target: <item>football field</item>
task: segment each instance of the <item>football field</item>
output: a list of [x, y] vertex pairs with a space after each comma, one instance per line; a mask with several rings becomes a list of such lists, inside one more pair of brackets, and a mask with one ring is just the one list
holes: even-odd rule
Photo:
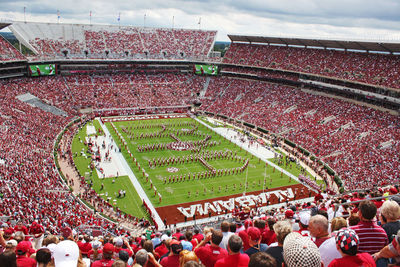
[[[141, 119], [134, 120], [124, 119], [104, 122], [107, 128], [118, 147], [110, 147], [106, 143], [107, 138], [99, 139], [104, 134], [97, 120], [86, 127], [94, 127], [94, 133], [88, 134], [87, 128], [83, 128], [75, 138], [90, 140], [94, 139], [99, 140], [107, 154], [98, 153], [99, 158], [83, 153], [87, 148], [87, 144], [74, 140], [73, 150], [82, 152], [75, 157], [76, 164], [81, 173], [86, 173], [87, 180], [91, 183], [98, 194], [120, 208], [124, 212], [140, 217], [144, 216], [141, 199], [127, 176], [121, 172], [114, 175], [106, 175], [105, 165], [97, 165], [96, 161], [104, 162], [111, 161], [112, 153], [122, 153], [131, 170], [154, 207], [164, 207], [183, 203], [200, 201], [241, 194], [245, 192], [249, 194], [266, 189], [296, 185], [297, 181], [282, 173], [277, 169], [232, 142], [235, 139], [248, 138], [241, 133], [229, 140], [208, 127], [191, 118], [187, 117], [174, 119]], [[297, 177], [301, 170], [299, 166], [283, 157], [268, 159]], [[253, 146], [262, 146], [254, 141]]]

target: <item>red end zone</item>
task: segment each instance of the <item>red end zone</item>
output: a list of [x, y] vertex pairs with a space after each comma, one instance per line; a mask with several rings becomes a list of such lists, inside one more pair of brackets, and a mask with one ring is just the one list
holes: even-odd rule
[[250, 207], [263, 207], [274, 204], [283, 203], [287, 201], [293, 201], [314, 196], [316, 194], [302, 184], [279, 187], [273, 189], [248, 192], [244, 197], [243, 194], [238, 194], [227, 196], [179, 204], [155, 208], [162, 220], [166, 220], [166, 224], [173, 224], [185, 221], [185, 216], [187, 221], [219, 215], [232, 212], [237, 206], [240, 209], [247, 206]]

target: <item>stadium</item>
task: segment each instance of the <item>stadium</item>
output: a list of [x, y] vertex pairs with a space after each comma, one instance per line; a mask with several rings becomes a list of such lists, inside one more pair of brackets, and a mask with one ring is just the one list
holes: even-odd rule
[[[0, 36], [0, 131], [2, 137], [0, 155], [0, 218], [9, 228], [22, 220], [26, 226], [35, 222], [45, 227], [47, 233], [58, 235], [68, 227], [79, 233], [89, 233], [93, 236], [140, 236], [145, 230], [156, 232], [171, 229], [199, 229], [228, 220], [241, 222], [273, 211], [284, 216], [288, 208], [320, 205], [319, 197], [332, 200], [357, 195], [352, 201], [362, 200], [364, 194], [374, 192], [377, 198], [387, 191], [396, 196], [400, 175], [400, 84], [399, 63], [400, 43], [239, 35], [228, 35], [231, 43], [223, 56], [213, 50], [217, 31], [88, 24], [47, 23], [14, 21], [0, 23], [0, 28], [8, 28], [18, 40], [19, 48], [23, 46], [31, 52], [23, 54], [7, 40]], [[335, 212], [341, 209], [340, 200], [329, 206]]]

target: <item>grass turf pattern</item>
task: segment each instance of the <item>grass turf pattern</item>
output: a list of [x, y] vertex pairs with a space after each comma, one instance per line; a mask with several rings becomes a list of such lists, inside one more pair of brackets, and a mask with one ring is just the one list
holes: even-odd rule
[[[296, 184], [297, 182], [269, 166], [266, 167], [265, 163], [205, 126], [190, 118], [182, 119], [143, 120], [135, 121], [124, 121], [112, 122], [127, 143], [127, 147], [142, 168], [141, 171], [135, 164], [109, 122], [106, 125], [114, 139], [121, 148], [124, 156], [152, 203], [156, 207], [207, 199], [223, 196], [242, 193], [245, 189], [247, 175], [247, 185], [246, 192], [263, 190], [264, 176], [266, 181], [265, 187], [272, 188]], [[149, 167], [149, 161], [161, 159], [183, 157], [210, 154], [216, 151], [232, 151], [233, 155], [242, 159], [241, 161], [230, 158], [204, 160], [217, 170], [243, 167], [243, 159], [250, 161], [244, 172], [219, 176], [204, 177], [193, 179], [193, 174], [204, 173], [209, 170], [202, 164], [198, 162], [177, 162]], [[149, 150], [141, 152], [137, 148], [148, 146], [147, 147], [177, 142], [168, 135], [172, 133], [183, 141], [197, 142], [205, 139], [205, 136], [212, 136], [206, 143], [215, 142], [215, 146], [204, 147], [195, 151], [166, 149], [158, 150]], [[291, 162], [284, 168], [297, 177], [300, 173], [300, 167]], [[186, 174], [186, 180], [177, 181], [169, 183], [169, 176], [181, 177]], [[159, 196], [155, 194], [154, 186], [163, 198], [160, 203]], [[149, 137], [155, 133], [162, 133], [159, 137]], [[167, 171], [171, 167], [176, 168], [174, 173]], [[143, 175], [143, 169], [149, 176], [147, 180]], [[182, 134], [192, 130], [194, 134]], [[272, 159], [273, 163], [278, 163], [278, 159]], [[187, 179], [189, 172], [192, 179]], [[284, 160], [281, 167], [286, 166]], [[177, 131], [183, 133], [177, 136]]]

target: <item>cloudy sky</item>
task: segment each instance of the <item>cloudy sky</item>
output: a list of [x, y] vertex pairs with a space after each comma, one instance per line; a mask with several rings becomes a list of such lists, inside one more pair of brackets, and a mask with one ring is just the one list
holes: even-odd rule
[[156, 27], [168, 27], [183, 28], [218, 30], [217, 41], [228, 41], [227, 34], [234, 34], [272, 36], [327, 38], [396, 41], [400, 42], [400, 0], [245, 0], [149, 0], [85, 0], [0, 0], [0, 20], [24, 20], [24, 7], [26, 7], [26, 21], [57, 22], [57, 10], [60, 10], [60, 23], [89, 23], [89, 14], [92, 10], [92, 23], [117, 25], [119, 13], [121, 25], [126, 25]]

